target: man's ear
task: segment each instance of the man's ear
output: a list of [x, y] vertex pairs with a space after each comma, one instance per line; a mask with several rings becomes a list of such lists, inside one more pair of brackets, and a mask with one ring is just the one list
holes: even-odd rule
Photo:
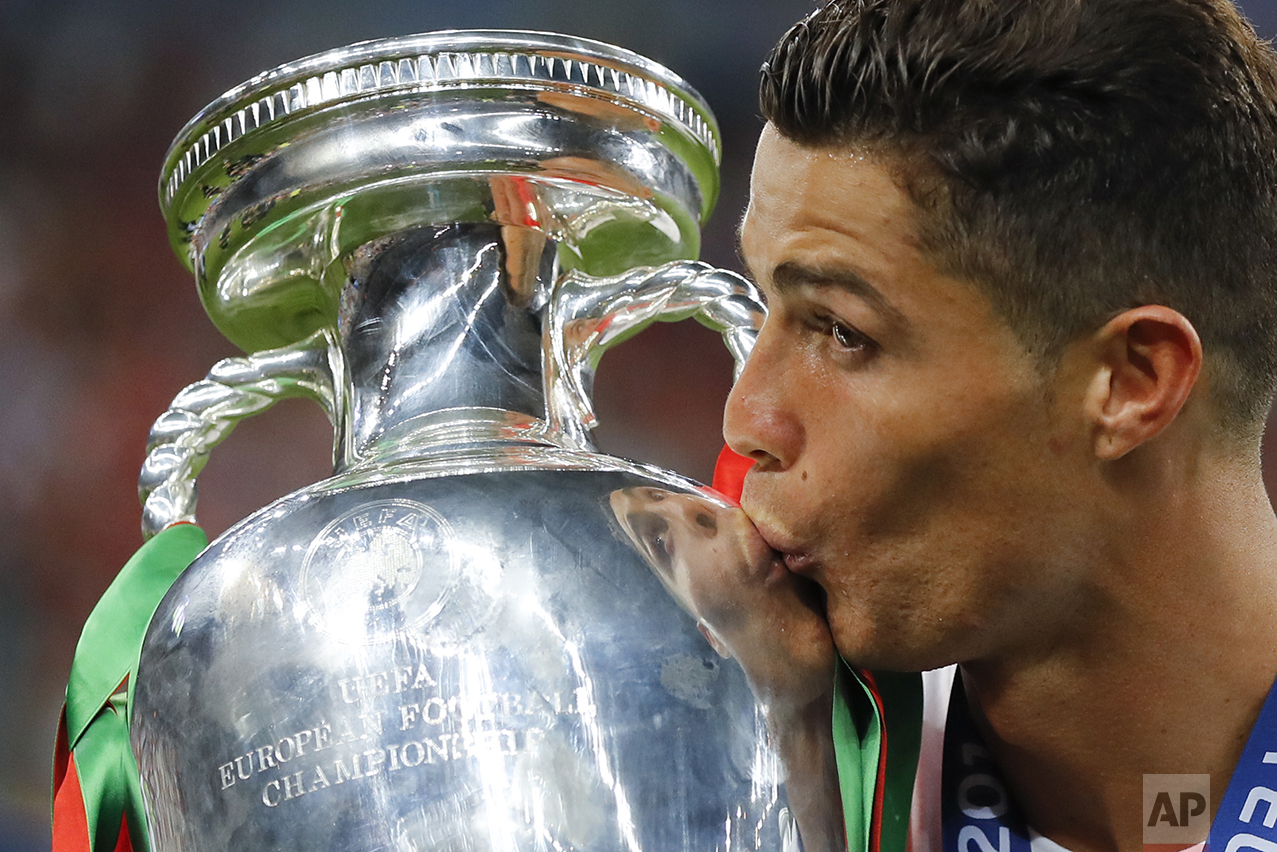
[[1092, 339], [1096, 344], [1100, 363], [1087, 394], [1088, 413], [1095, 427], [1095, 451], [1098, 458], [1116, 460], [1158, 434], [1174, 420], [1184, 405], [1200, 373], [1203, 358], [1201, 342], [1191, 323], [1181, 314], [1165, 306], [1149, 305], [1125, 311], [1108, 322]]

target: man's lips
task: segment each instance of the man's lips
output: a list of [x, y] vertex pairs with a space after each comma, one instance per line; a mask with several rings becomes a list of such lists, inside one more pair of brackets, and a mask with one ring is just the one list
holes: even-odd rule
[[827, 599], [825, 591], [813, 577], [803, 575], [804, 570], [811, 571], [818, 565], [817, 561], [807, 553], [801, 552], [789, 553], [777, 550], [765, 583], [769, 587], [779, 583], [785, 583], [790, 586], [804, 605], [822, 618], [827, 618]]
[[802, 574], [813, 569], [817, 565], [816, 561], [810, 554], [803, 552], [786, 552], [782, 551], [783, 560], [787, 569], [791, 572], [797, 574]]
[[778, 583], [786, 583], [792, 586], [802, 603], [822, 618], [826, 618], [826, 593], [816, 580], [808, 576], [802, 576], [804, 571], [812, 571], [820, 564], [810, 553], [788, 540], [764, 523], [758, 523], [755, 528], [774, 555], [764, 584], [770, 587]]
[[783, 535], [769, 528], [763, 524], [758, 524], [757, 528], [764, 541], [771, 549], [777, 553], [787, 570], [792, 573], [799, 574], [813, 569], [817, 563], [810, 553], [799, 545], [789, 540]]

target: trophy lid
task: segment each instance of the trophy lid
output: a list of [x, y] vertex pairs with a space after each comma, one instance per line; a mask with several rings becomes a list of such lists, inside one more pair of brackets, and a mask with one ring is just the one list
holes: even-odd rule
[[[550, 237], [574, 246], [606, 220], [610, 248], [584, 246], [568, 264], [596, 274], [614, 274], [634, 265], [695, 257], [699, 249], [699, 222], [711, 211], [719, 189], [720, 131], [706, 103], [680, 76], [630, 51], [588, 39], [538, 32], [476, 30], [440, 32], [364, 42], [301, 59], [257, 76], [215, 100], [184, 127], [167, 153], [158, 191], [174, 251], [196, 273], [203, 299], [216, 325], [244, 349], [256, 349], [300, 340], [331, 317], [337, 286], [324, 280], [326, 268], [356, 245], [402, 227], [492, 219], [491, 204], [474, 188], [493, 175], [519, 175], [536, 184], [537, 204], [550, 209], [559, 232], [540, 220]], [[617, 218], [646, 221], [647, 237], [631, 228], [617, 246]], [[599, 205], [610, 193], [616, 203]]]
[[707, 147], [717, 167], [722, 160], [718, 125], [707, 103], [685, 80], [667, 68], [632, 51], [590, 39], [545, 32], [496, 30], [450, 30], [356, 43], [286, 63], [234, 87], [205, 107], [182, 128], [167, 151], [159, 185], [161, 209], [167, 215], [187, 180], [226, 145], [298, 113], [342, 102], [409, 90], [422, 91], [489, 84], [562, 85], [591, 90], [677, 124]]

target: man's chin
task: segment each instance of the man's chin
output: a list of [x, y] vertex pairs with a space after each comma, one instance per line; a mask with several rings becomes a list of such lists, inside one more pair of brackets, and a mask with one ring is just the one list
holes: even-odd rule
[[881, 626], [871, 627], [863, 626], [858, 629], [849, 629], [847, 624], [837, 625], [836, 620], [830, 622], [836, 650], [846, 663], [853, 668], [876, 671], [921, 672], [952, 664], [955, 660], [945, 650], [903, 635], [898, 631], [883, 630]]

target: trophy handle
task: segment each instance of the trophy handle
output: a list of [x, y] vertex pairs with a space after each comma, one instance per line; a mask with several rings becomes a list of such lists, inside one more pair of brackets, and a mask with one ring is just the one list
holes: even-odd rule
[[637, 267], [617, 276], [595, 277], [572, 271], [562, 278], [550, 303], [544, 344], [545, 385], [550, 429], [568, 443], [583, 449], [594, 449], [587, 433], [598, 424], [591, 400], [595, 370], [603, 352], [657, 321], [674, 321], [692, 317], [711, 329], [720, 332], [735, 361], [735, 378], [739, 376], [767, 312], [756, 285], [738, 274], [696, 261], [677, 261], [657, 267]]
[[185, 387], [174, 399], [168, 410], [155, 421], [148, 438], [148, 453], [141, 470], [138, 487], [143, 508], [142, 533], [146, 540], [173, 523], [194, 522], [197, 499], [196, 478], [207, 462], [212, 448], [226, 438], [241, 419], [260, 413], [281, 399], [304, 396], [321, 404], [341, 435], [336, 388], [345, 365], [333, 331], [323, 330], [296, 344], [219, 361], [203, 380]]

